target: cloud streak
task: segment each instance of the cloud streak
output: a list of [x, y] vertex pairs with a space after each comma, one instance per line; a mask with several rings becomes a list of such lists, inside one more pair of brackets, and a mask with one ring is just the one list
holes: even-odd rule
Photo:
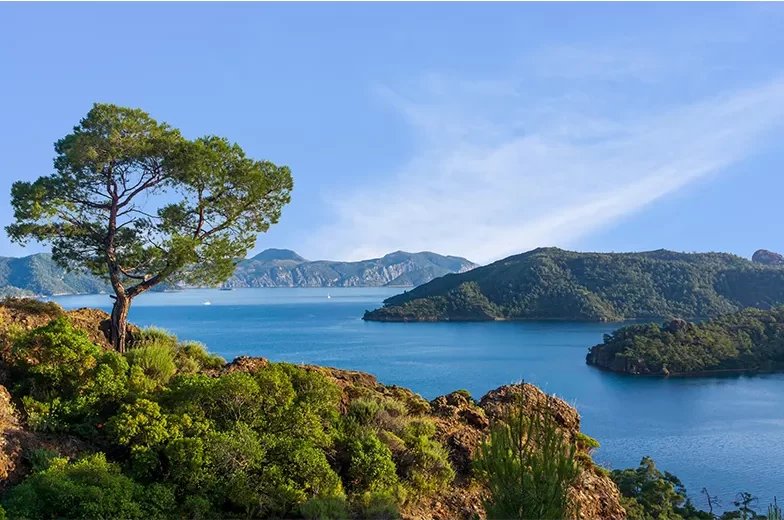
[[552, 71], [532, 79], [540, 88], [532, 88], [523, 80], [510, 79], [473, 81], [431, 75], [411, 86], [378, 89], [383, 99], [393, 105], [409, 124], [421, 147], [408, 163], [397, 172], [377, 172], [372, 183], [328, 199], [335, 221], [314, 233], [309, 247], [327, 257], [368, 258], [399, 249], [412, 251], [427, 250], [464, 256], [483, 263], [541, 246], [565, 246], [701, 178], [713, 174], [750, 155], [784, 120], [784, 77], [711, 95], [693, 96], [688, 105], [661, 98], [649, 109], [643, 97], [612, 103], [618, 91], [601, 83], [607, 81], [652, 82], [653, 65], [630, 66], [603, 53], [595, 64], [586, 63], [586, 54], [557, 50], [561, 68], [568, 68], [568, 58], [580, 60], [582, 67], [570, 69], [564, 78], [586, 81], [584, 90], [549, 91], [547, 87]]

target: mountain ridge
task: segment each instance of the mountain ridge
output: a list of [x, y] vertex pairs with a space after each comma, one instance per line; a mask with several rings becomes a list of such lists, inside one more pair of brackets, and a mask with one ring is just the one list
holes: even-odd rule
[[[411, 253], [396, 251], [380, 258], [351, 262], [321, 260], [309, 261], [292, 250], [270, 248], [239, 262], [234, 274], [223, 286], [230, 287], [348, 287], [415, 286], [451, 272], [463, 272], [477, 266], [464, 258], [440, 255], [430, 252]], [[104, 280], [84, 272], [67, 272], [56, 264], [49, 253], [39, 253], [22, 257], [0, 257], [0, 296], [15, 296], [80, 294], [110, 292], [110, 287]], [[176, 287], [176, 282], [159, 286], [160, 290]]]
[[537, 249], [509, 257], [465, 273], [447, 275], [385, 300], [384, 307], [366, 313], [364, 319], [371, 321], [483, 321], [525, 319], [544, 319], [590, 321], [619, 321], [627, 319], [664, 318], [701, 318], [751, 307], [767, 308], [784, 302], [784, 268], [763, 265], [730, 253], [683, 253], [661, 249], [637, 253], [581, 253], [549, 247]]

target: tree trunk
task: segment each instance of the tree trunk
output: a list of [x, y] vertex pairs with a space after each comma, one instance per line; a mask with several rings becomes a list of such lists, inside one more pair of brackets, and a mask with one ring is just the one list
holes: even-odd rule
[[111, 316], [111, 340], [115, 350], [121, 354], [125, 353], [126, 347], [127, 318], [130, 305], [130, 298], [124, 295], [120, 296], [118, 295], [115, 299]]

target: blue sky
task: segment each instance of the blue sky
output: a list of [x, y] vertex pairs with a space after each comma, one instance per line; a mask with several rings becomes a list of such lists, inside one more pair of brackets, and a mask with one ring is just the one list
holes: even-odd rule
[[[784, 4], [444, 4], [245, 4], [95, 4], [38, 4], [0, 3], [0, 195], [0, 226], [12, 221], [8, 198], [11, 182], [50, 173], [54, 141], [68, 133], [96, 100], [141, 108], [192, 137], [216, 133], [237, 142], [252, 156], [291, 166], [295, 180], [293, 199], [280, 224], [259, 239], [257, 249], [286, 246], [311, 259], [360, 259], [396, 250], [431, 250], [486, 262], [539, 246], [556, 246], [580, 250], [623, 251], [666, 248], [684, 251], [727, 251], [747, 256], [760, 247], [784, 252], [784, 234], [779, 232], [784, 164]], [[4, 234], [0, 238], [0, 255], [21, 255], [43, 250], [42, 246], [13, 246]]]

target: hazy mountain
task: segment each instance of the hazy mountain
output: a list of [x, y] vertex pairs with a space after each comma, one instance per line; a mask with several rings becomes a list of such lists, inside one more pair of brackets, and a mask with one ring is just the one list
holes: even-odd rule
[[268, 249], [249, 259], [240, 262], [233, 276], [226, 285], [233, 287], [354, 287], [396, 285], [405, 286], [416, 286], [446, 274], [464, 272], [477, 266], [464, 258], [440, 255], [428, 252], [410, 253], [400, 251], [388, 254], [381, 258], [352, 262], [320, 261], [308, 261], [291, 250]]
[[[267, 249], [253, 257], [239, 262], [234, 276], [225, 285], [232, 287], [354, 287], [391, 285], [410, 286], [420, 285], [444, 274], [468, 271], [476, 265], [463, 258], [444, 256], [428, 252], [418, 253], [395, 252], [381, 258], [356, 262], [308, 261], [293, 251], [281, 249]], [[107, 283], [89, 274], [65, 271], [53, 261], [50, 254], [36, 254], [20, 258], [0, 257], [0, 295], [62, 294], [95, 293], [110, 290]], [[170, 284], [155, 287], [161, 291], [175, 286]]]

